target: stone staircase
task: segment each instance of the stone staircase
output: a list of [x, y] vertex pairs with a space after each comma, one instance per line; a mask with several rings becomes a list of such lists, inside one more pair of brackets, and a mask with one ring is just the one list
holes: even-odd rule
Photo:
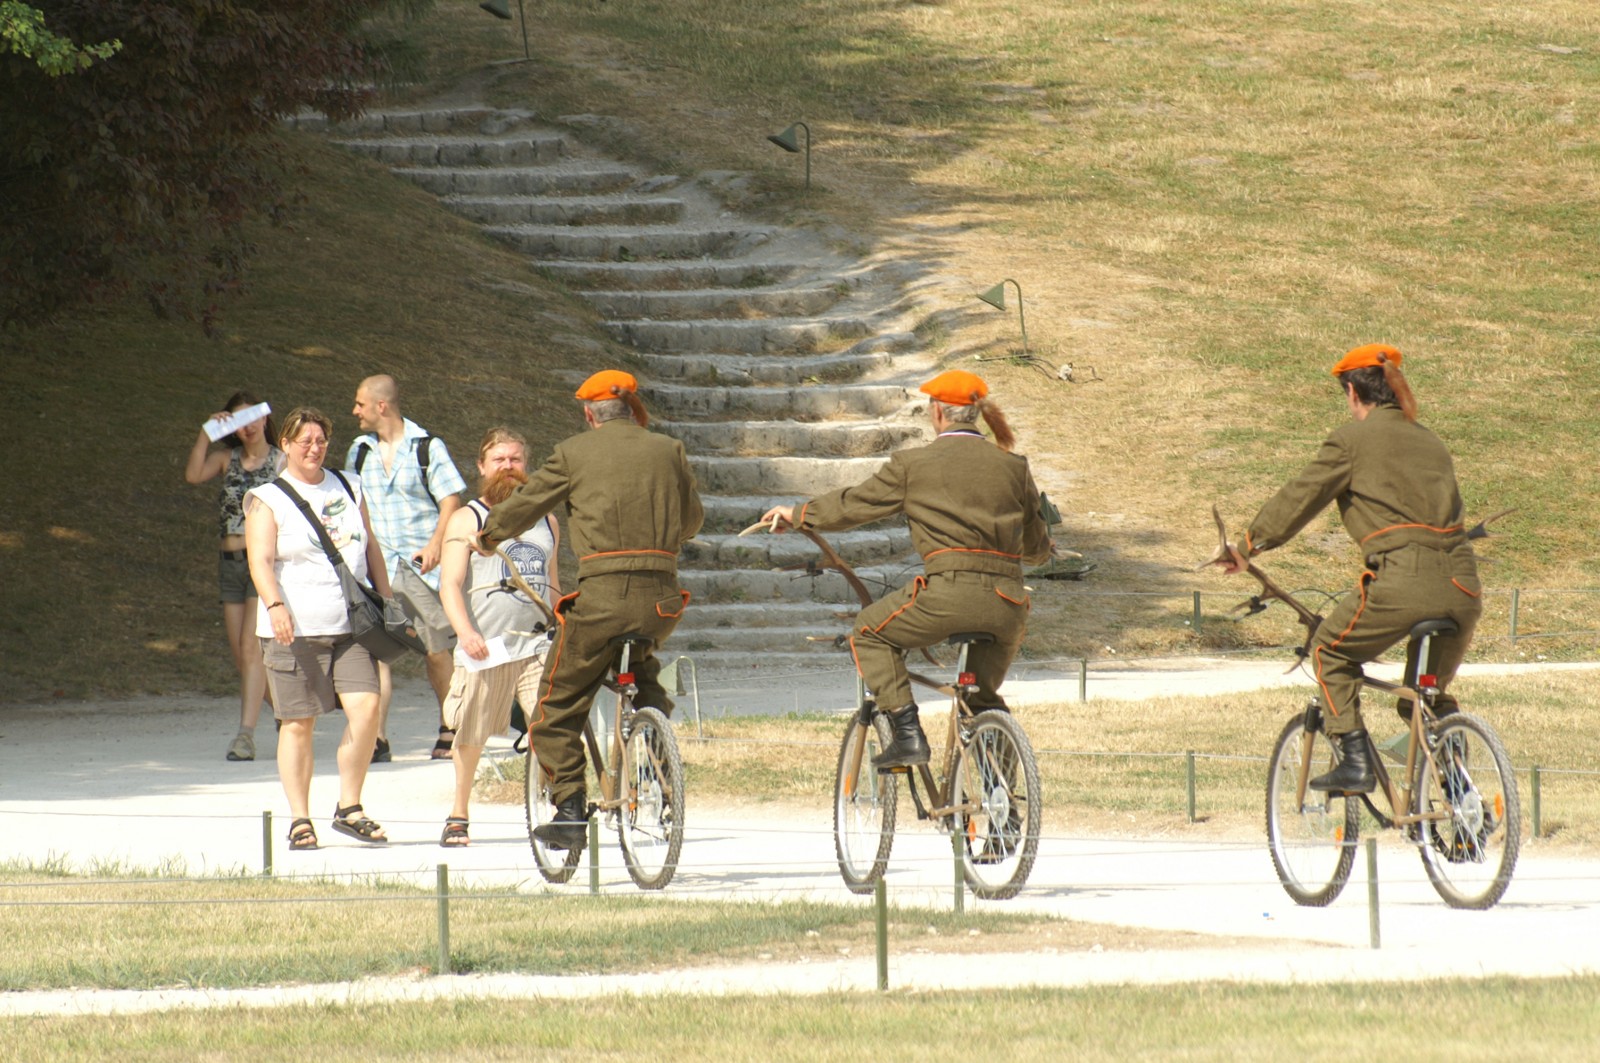
[[[656, 428], [685, 442], [707, 509], [706, 527], [686, 549], [680, 575], [694, 600], [668, 651], [692, 654], [700, 666], [739, 668], [755, 666], [848, 667], [848, 658], [827, 658], [858, 605], [841, 576], [815, 570], [816, 549], [801, 536], [735, 535], [769, 507], [856, 482], [876, 469], [890, 451], [928, 438], [914, 384], [927, 376], [933, 361], [919, 350], [906, 263], [857, 259], [835, 251], [814, 233], [749, 222], [726, 210], [703, 180], [647, 172], [628, 162], [604, 157], [583, 143], [580, 130], [599, 121], [584, 115], [545, 123], [525, 111], [458, 109], [370, 115], [331, 127], [319, 116], [302, 116], [295, 125], [323, 133], [425, 189], [591, 304], [612, 340], [636, 351], [642, 393]], [[834, 547], [872, 584], [899, 585], [920, 565], [902, 523], [830, 535]]]

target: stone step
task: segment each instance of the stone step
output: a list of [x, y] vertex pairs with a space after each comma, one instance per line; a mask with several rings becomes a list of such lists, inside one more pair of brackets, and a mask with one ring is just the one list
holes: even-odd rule
[[619, 342], [647, 350], [740, 353], [807, 353], [835, 351], [872, 333], [875, 324], [867, 317], [845, 316], [816, 320], [796, 318], [672, 321], [638, 320], [609, 320], [601, 323], [607, 332]]
[[538, 260], [530, 264], [553, 279], [574, 289], [591, 289], [657, 291], [691, 289], [758, 287], [769, 286], [808, 272], [811, 267], [802, 263], [762, 262], [647, 262], [643, 261], [589, 262]]
[[[773, 506], [796, 504], [810, 496], [807, 492], [784, 492], [775, 494], [737, 495], [702, 493], [701, 499], [705, 512], [705, 521], [700, 535], [735, 534], [755, 523]], [[855, 531], [875, 531], [903, 527], [903, 519], [897, 516], [864, 526]], [[828, 541], [832, 541], [834, 533], [828, 533]]]
[[623, 290], [587, 290], [580, 294], [602, 315], [616, 319], [688, 320], [710, 318], [760, 318], [812, 316], [823, 313], [838, 302], [842, 294], [837, 287], [810, 286], [790, 288], [773, 287], [694, 289], [653, 291]]
[[308, 132], [326, 132], [344, 136], [390, 135], [428, 133], [439, 134], [469, 130], [490, 135], [497, 135], [532, 120], [535, 116], [531, 112], [495, 109], [482, 106], [454, 109], [438, 109], [414, 111], [368, 112], [351, 119], [332, 122], [322, 113], [304, 112], [284, 120], [289, 127]]
[[550, 162], [562, 157], [566, 149], [565, 139], [558, 133], [533, 133], [494, 139], [464, 136], [394, 137], [336, 141], [353, 152], [393, 166], [493, 166]]
[[488, 196], [546, 195], [590, 192], [599, 193], [628, 189], [638, 180], [635, 171], [623, 165], [592, 162], [585, 160], [564, 160], [557, 164], [535, 167], [460, 168], [442, 167], [394, 167], [391, 172], [412, 182], [438, 196], [461, 195]]
[[719, 386], [788, 385], [822, 381], [849, 382], [872, 372], [893, 368], [897, 356], [886, 352], [859, 353], [847, 351], [831, 355], [807, 355], [800, 359], [791, 354], [777, 356], [697, 354], [640, 354], [639, 359], [648, 366], [651, 379]]
[[539, 258], [550, 258], [624, 262], [645, 259], [675, 259], [709, 257], [731, 258], [752, 251], [771, 239], [774, 230], [752, 226], [695, 226], [642, 228], [622, 226], [593, 226], [577, 228], [524, 225], [486, 226], [484, 232], [522, 253]]
[[[691, 603], [684, 622], [674, 632], [663, 651], [663, 657], [670, 662], [676, 655], [687, 654], [698, 659], [700, 654], [711, 652], [726, 655], [758, 655], [764, 658], [773, 651], [813, 658], [826, 654], [838, 654], [840, 666], [854, 667], [845, 638], [851, 630], [847, 622], [839, 621], [813, 626], [777, 627], [697, 628], [689, 626], [688, 619], [696, 607]], [[684, 698], [676, 698], [680, 706], [684, 704]]]
[[[737, 532], [703, 533], [685, 545], [682, 557], [683, 567], [698, 570], [717, 568], [765, 568], [804, 569], [820, 561], [821, 555], [818, 547], [803, 535], [791, 533], [775, 534], [757, 532], [741, 538]], [[908, 529], [902, 526], [828, 533], [826, 540], [853, 568], [857, 563], [912, 563], [916, 560]]]
[[902, 410], [915, 401], [909, 389], [897, 384], [817, 385], [739, 388], [678, 386], [646, 383], [640, 389], [651, 409], [680, 420], [730, 420], [784, 418], [804, 421], [884, 417]]
[[733, 628], [774, 629], [837, 628], [849, 625], [858, 612], [853, 606], [822, 602], [765, 602], [759, 610], [742, 603], [702, 603], [692, 600], [677, 631], [715, 631]]
[[783, 420], [705, 422], [672, 422], [656, 419], [652, 426], [682, 441], [689, 452], [704, 454], [869, 456], [927, 442], [928, 431], [925, 424], [918, 422], [833, 422], [805, 423]]
[[619, 194], [615, 195], [527, 196], [503, 195], [455, 195], [442, 198], [441, 202], [452, 211], [480, 224], [507, 225], [525, 224], [544, 225], [636, 225], [677, 223], [685, 214], [684, 200], [660, 197], [641, 197]]
[[864, 480], [884, 463], [882, 457], [720, 457], [690, 454], [689, 460], [701, 491], [713, 494], [733, 494], [746, 495], [768, 493], [813, 495], [849, 486]]
[[[840, 573], [829, 570], [820, 571], [815, 575], [758, 569], [682, 570], [678, 573], [680, 585], [691, 591], [692, 604], [744, 604], [764, 606], [778, 602], [818, 602], [853, 608], [859, 607], [859, 600]], [[919, 563], [914, 565], [879, 567], [853, 567], [875, 598], [910, 581], [922, 569]]]

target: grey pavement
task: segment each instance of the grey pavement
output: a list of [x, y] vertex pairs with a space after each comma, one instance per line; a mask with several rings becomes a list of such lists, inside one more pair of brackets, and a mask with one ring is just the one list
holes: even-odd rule
[[[1433, 894], [1414, 849], [1388, 837], [1378, 845], [1379, 949], [1371, 948], [1365, 859], [1359, 859], [1345, 894], [1327, 909], [1297, 908], [1278, 886], [1261, 838], [1232, 842], [1188, 836], [1179, 824], [1161, 837], [1047, 836], [1027, 889], [1015, 900], [986, 903], [966, 895], [966, 906], [1039, 912], [1084, 922], [1215, 935], [1220, 945], [1146, 952], [1040, 951], [994, 963], [927, 961], [894, 948], [890, 985], [903, 988], [1227, 979], [1302, 982], [1501, 974], [1556, 976], [1600, 971], [1600, 860], [1563, 855], [1527, 841], [1513, 881], [1502, 903], [1489, 912], [1454, 911]], [[586, 869], [565, 886], [546, 886], [532, 864], [521, 806], [475, 804], [470, 848], [444, 850], [437, 843], [452, 784], [451, 766], [428, 759], [434, 722], [430, 694], [413, 682], [400, 688], [390, 726], [397, 759], [372, 769], [363, 798], [370, 813], [386, 825], [392, 844], [374, 848], [333, 833], [326, 824], [337, 794], [333, 753], [341, 718], [321, 721], [312, 804], [324, 848], [303, 854], [285, 851], [287, 816], [273, 761], [271, 720], [260, 729], [261, 758], [250, 764], [223, 761], [234, 711], [229, 699], [196, 698], [0, 707], [0, 859], [175, 872], [259, 872], [265, 863], [262, 812], [272, 812], [272, 863], [276, 875], [393, 875], [431, 886], [439, 863], [448, 864], [452, 883], [555, 892], [587, 890]], [[749, 964], [643, 976], [544, 979], [514, 976], [381, 980], [338, 986], [228, 992], [9, 994], [0, 999], [0, 1013], [45, 1013], [197, 1006], [258, 1000], [412, 998], [442, 995], [560, 995], [613, 992], [810, 992], [875, 984], [873, 960], [864, 956], [830, 963]], [[681, 868], [664, 897], [781, 901], [801, 898], [868, 904], [843, 888], [835, 864], [827, 795], [808, 808], [707, 808], [690, 793]], [[910, 820], [905, 810], [886, 881], [891, 905], [948, 909], [955, 901], [948, 838]], [[1187, 685], [1229, 690], [1268, 681], [1261, 668], [1199, 667], [1191, 660], [1180, 667], [1100, 681], [1130, 697], [1170, 691], [1175, 674]], [[602, 890], [634, 893], [612, 834], [601, 836]], [[491, 747], [489, 760], [513, 755], [503, 741]], [[693, 735], [686, 717], [678, 722], [685, 742]]]

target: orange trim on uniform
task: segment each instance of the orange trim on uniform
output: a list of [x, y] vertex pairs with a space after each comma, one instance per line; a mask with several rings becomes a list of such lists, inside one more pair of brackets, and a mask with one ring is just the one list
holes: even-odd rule
[[863, 633], [869, 632], [874, 634], [878, 633], [898, 616], [914, 604], [917, 596], [927, 584], [926, 578], [922, 576], [916, 576], [912, 582], [913, 591], [910, 599], [875, 628], [870, 628], [863, 625], [861, 629]]
[[1437, 527], [1419, 523], [1406, 523], [1393, 525], [1374, 531], [1360, 541], [1363, 545], [1373, 538], [1392, 531], [1413, 528], [1418, 528], [1444, 534], [1462, 531], [1464, 526], [1460, 525], [1445, 527]]
[[1480, 597], [1480, 593], [1475, 593], [1459, 583], [1456, 579], [1452, 577], [1451, 582], [1456, 588], [1471, 597], [1476, 599]]
[[690, 592], [687, 590], [680, 589], [680, 593], [682, 597], [680, 608], [677, 613], [669, 614], [662, 612], [661, 607], [659, 602], [655, 603], [654, 607], [659, 617], [671, 619], [681, 617], [690, 599]]
[[1245, 555], [1247, 559], [1255, 553], [1252, 536], [1247, 529], [1244, 540], [1245, 544]]
[[1007, 553], [1001, 551], [975, 548], [942, 548], [923, 555], [925, 561], [941, 554], [952, 552], [983, 554], [1001, 557], [1010, 560], [1019, 560], [1022, 555]]
[[676, 558], [678, 553], [661, 550], [644, 549], [640, 550], [621, 550], [592, 553], [579, 558], [580, 561], [609, 556], [654, 555]]
[[1321, 653], [1323, 649], [1336, 647], [1349, 635], [1359, 621], [1364, 611], [1367, 600], [1367, 586], [1374, 577], [1374, 573], [1366, 570], [1359, 579], [1360, 604], [1345, 630], [1326, 647], [1318, 646], [1313, 652], [1318, 686], [1322, 693], [1325, 705], [1334, 716], [1338, 716], [1339, 712], [1323, 680]]
[[801, 505], [795, 516], [792, 526], [796, 528], [800, 528], [804, 527], [806, 511], [810, 504], [809, 500], [801, 504]]
[[998, 588], [994, 588], [994, 592], [1004, 600], [1012, 604], [1026, 607], [1031, 606], [1031, 599], [1013, 599]]

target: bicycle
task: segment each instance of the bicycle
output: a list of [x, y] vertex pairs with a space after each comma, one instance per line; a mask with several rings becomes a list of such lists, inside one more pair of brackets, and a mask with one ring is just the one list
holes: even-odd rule
[[[641, 889], [664, 889], [676, 873], [683, 840], [684, 808], [683, 764], [673, 729], [665, 714], [653, 707], [636, 707], [633, 702], [638, 690], [629, 664], [635, 650], [649, 650], [653, 641], [641, 635], [629, 634], [609, 640], [619, 653], [602, 685], [617, 694], [617, 708], [609, 715], [595, 703], [583, 731], [590, 764], [599, 782], [600, 800], [588, 804], [589, 817], [600, 811], [615, 826], [629, 876]], [[558, 851], [547, 847], [535, 836], [535, 828], [553, 819], [549, 782], [530, 741], [526, 757], [525, 805], [528, 834], [536, 865], [544, 879], [556, 885], [570, 881], [584, 847]], [[603, 759], [597, 730], [608, 735], [609, 756]]]
[[[1379, 810], [1369, 795], [1310, 791], [1309, 779], [1336, 766], [1335, 748], [1323, 728], [1323, 708], [1319, 694], [1286, 723], [1273, 748], [1268, 767], [1266, 817], [1269, 851], [1281, 884], [1298, 905], [1318, 907], [1330, 904], [1344, 889], [1353, 866], [1363, 806], [1381, 829], [1400, 829], [1416, 845], [1430, 883], [1448, 906], [1483, 911], [1496, 905], [1510, 883], [1520, 846], [1520, 804], [1513, 767], [1500, 738], [1484, 720], [1460, 711], [1437, 712], [1440, 689], [1428, 669], [1432, 638], [1457, 632], [1455, 621], [1437, 618], [1416, 623], [1409, 632], [1408, 659], [1416, 664], [1401, 684], [1366, 676], [1362, 686], [1411, 702], [1404, 759], [1398, 755], [1398, 740], [1379, 746], [1368, 737], [1368, 754], [1389, 814]], [[1244, 568], [1263, 588], [1238, 608], [1253, 616], [1275, 599], [1289, 605], [1307, 632], [1294, 667], [1302, 666], [1323, 618], [1286, 593], [1252, 562]], [[1229, 547], [1225, 524], [1214, 508], [1221, 544], [1213, 560], [1227, 558]], [[1386, 754], [1405, 767], [1398, 785], [1383, 762]], [[1486, 538], [1486, 527], [1500, 513], [1473, 528], [1468, 538]]]
[[956, 683], [946, 686], [912, 672], [912, 681], [952, 697], [941, 771], [936, 778], [930, 764], [879, 771], [871, 765], [871, 756], [891, 740], [887, 715], [876, 708], [858, 679], [858, 705], [841, 742], [834, 792], [834, 833], [838, 865], [846, 886], [854, 893], [871, 893], [887, 869], [896, 826], [899, 778], [904, 775], [919, 820], [936, 820], [959, 840], [964, 879], [977, 897], [988, 899], [1014, 898], [1026, 882], [1036, 859], [1042, 804], [1036, 758], [1025, 732], [1008, 711], [1001, 709], [974, 711], [968, 700], [977, 689], [975, 676], [965, 668], [969, 646], [995, 641], [990, 633], [954, 634], [948, 641], [959, 648]]

